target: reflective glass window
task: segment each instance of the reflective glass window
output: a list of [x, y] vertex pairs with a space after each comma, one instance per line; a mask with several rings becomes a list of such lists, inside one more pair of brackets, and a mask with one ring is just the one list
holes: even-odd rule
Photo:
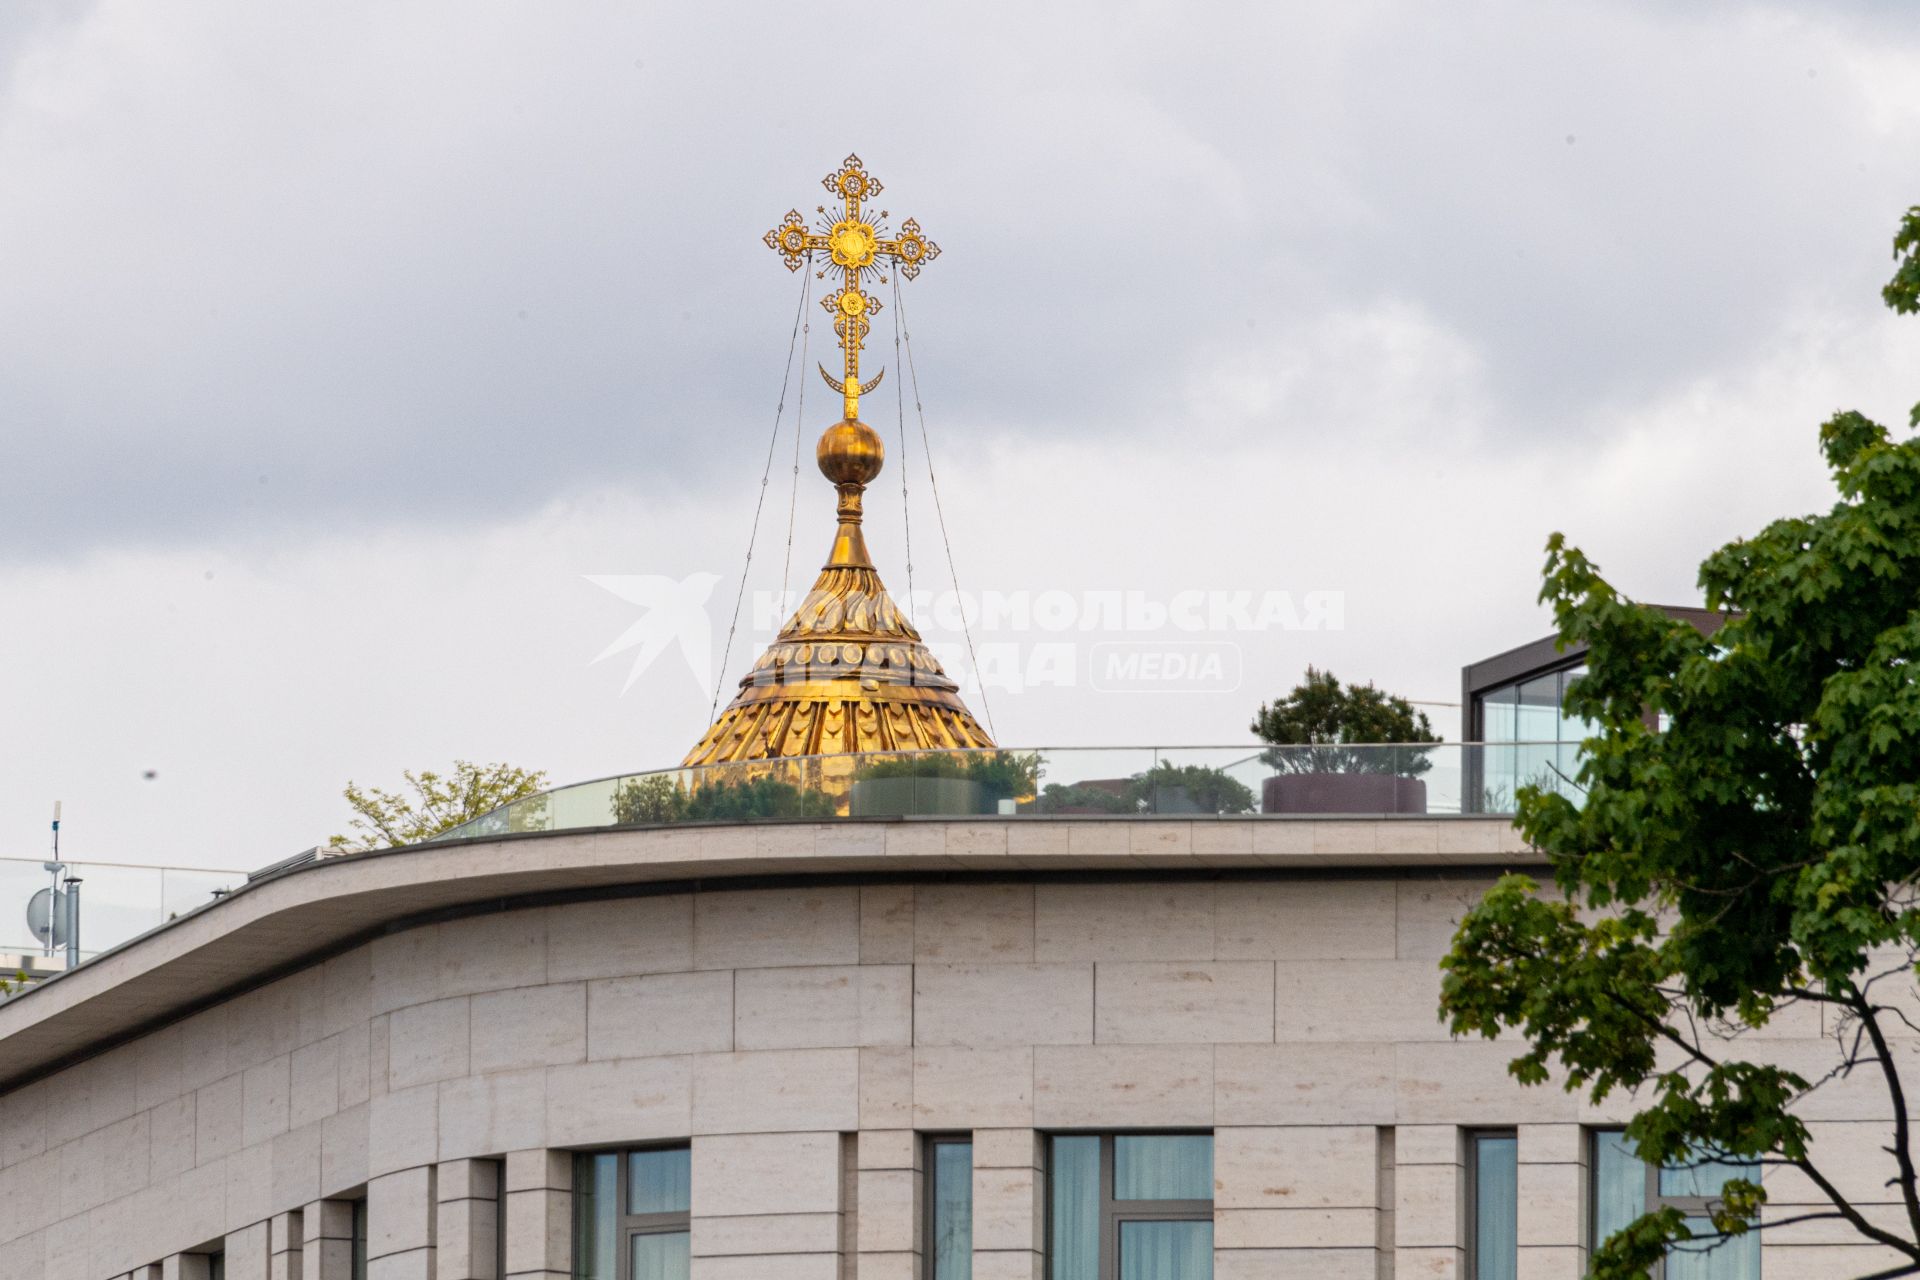
[[1050, 1230], [1049, 1280], [1099, 1280], [1099, 1241], [1101, 1221], [1101, 1139], [1097, 1137], [1063, 1136], [1052, 1139], [1049, 1168]]
[[1472, 1210], [1469, 1280], [1517, 1280], [1517, 1139], [1512, 1133], [1484, 1133], [1469, 1136], [1469, 1166]]
[[1211, 1200], [1213, 1191], [1212, 1138], [1206, 1135], [1122, 1135], [1115, 1137], [1115, 1200]]
[[690, 1211], [690, 1148], [682, 1147], [631, 1152], [628, 1157], [629, 1172], [628, 1212], [632, 1214], [683, 1213]]
[[932, 1280], [972, 1280], [972, 1143], [962, 1140], [935, 1139], [931, 1145], [930, 1173], [931, 1233], [929, 1252]]
[[1122, 1134], [1092, 1136], [1064, 1135], [1051, 1138], [1049, 1157], [1048, 1280], [1212, 1280], [1213, 1146], [1211, 1134]]
[[1757, 1280], [1760, 1276], [1760, 1237], [1752, 1232], [1730, 1237], [1716, 1237], [1708, 1212], [1728, 1181], [1737, 1178], [1758, 1179], [1757, 1167], [1749, 1162], [1716, 1158], [1710, 1155], [1662, 1168], [1652, 1176], [1621, 1131], [1596, 1131], [1593, 1143], [1593, 1240], [1600, 1243], [1645, 1213], [1671, 1205], [1686, 1214], [1686, 1223], [1701, 1239], [1676, 1245], [1665, 1258], [1659, 1280]]
[[690, 1269], [690, 1149], [684, 1146], [615, 1152], [583, 1153], [574, 1158], [574, 1280], [688, 1280]]
[[1212, 1275], [1213, 1223], [1209, 1220], [1180, 1220], [1176, 1221], [1124, 1221], [1120, 1223], [1119, 1246], [1119, 1280], [1204, 1280]]

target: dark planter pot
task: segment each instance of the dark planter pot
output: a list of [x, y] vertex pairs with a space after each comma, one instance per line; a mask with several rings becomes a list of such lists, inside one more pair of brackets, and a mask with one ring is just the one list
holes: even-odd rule
[[1424, 780], [1383, 774], [1347, 773], [1280, 774], [1264, 781], [1261, 808], [1267, 814], [1426, 814], [1426, 786]]
[[857, 817], [959, 816], [990, 814], [997, 808], [981, 783], [969, 779], [892, 777], [856, 780], [851, 788], [850, 815]]

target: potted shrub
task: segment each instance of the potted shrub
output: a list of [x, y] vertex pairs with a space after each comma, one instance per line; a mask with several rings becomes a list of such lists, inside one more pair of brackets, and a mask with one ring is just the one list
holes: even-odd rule
[[1261, 706], [1250, 727], [1259, 738], [1274, 745], [1262, 758], [1275, 773], [1263, 785], [1262, 810], [1268, 813], [1426, 813], [1426, 785], [1420, 776], [1431, 768], [1430, 753], [1416, 744], [1439, 743], [1425, 714], [1403, 698], [1383, 692], [1373, 685], [1343, 685], [1333, 674], [1308, 667], [1305, 680], [1281, 700]]

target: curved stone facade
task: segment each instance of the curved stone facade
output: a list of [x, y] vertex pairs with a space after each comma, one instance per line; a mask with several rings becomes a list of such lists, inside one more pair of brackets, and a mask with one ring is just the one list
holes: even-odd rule
[[[85, 988], [86, 969], [0, 1009], [0, 1030], [55, 1055], [66, 1021], [114, 1044], [0, 1095], [0, 1280], [194, 1274], [192, 1252], [224, 1241], [226, 1276], [344, 1280], [344, 1198], [366, 1197], [373, 1277], [494, 1277], [495, 1216], [504, 1197], [508, 1275], [566, 1275], [572, 1151], [660, 1141], [691, 1142], [694, 1277], [907, 1280], [924, 1275], [922, 1134], [972, 1134], [974, 1277], [1042, 1276], [1045, 1133], [1193, 1129], [1214, 1134], [1217, 1277], [1457, 1277], [1465, 1246], [1462, 1133], [1495, 1125], [1518, 1133], [1522, 1276], [1575, 1277], [1583, 1270], [1586, 1126], [1618, 1120], [1556, 1090], [1513, 1087], [1504, 1045], [1451, 1042], [1434, 1016], [1440, 957], [1460, 911], [1504, 863], [1531, 860], [1500, 823], [1456, 823], [1076, 823], [1051, 828], [1059, 852], [1010, 852], [1005, 823], [709, 830], [690, 848], [709, 873], [696, 884], [653, 832], [556, 837], [347, 860], [268, 882], [99, 961], [100, 988]], [[1767, 1249], [1768, 1280], [1854, 1273], [1853, 1255], [1788, 1237]], [[1822, 1141], [1876, 1145], [1873, 1092], [1823, 1096]], [[1815, 1018], [1768, 1031], [1786, 1056], [1828, 1053]], [[235, 966], [290, 972], [243, 992], [219, 993]], [[1294, 851], [1255, 852], [1283, 830]], [[144, 1008], [114, 1003], [128, 989], [144, 992]]]

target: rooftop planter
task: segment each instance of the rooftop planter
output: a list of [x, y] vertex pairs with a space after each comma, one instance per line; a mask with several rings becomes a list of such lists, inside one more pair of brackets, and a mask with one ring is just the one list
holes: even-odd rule
[[1273, 814], [1424, 814], [1427, 810], [1426, 784], [1421, 776], [1432, 768], [1430, 743], [1439, 743], [1426, 716], [1403, 698], [1383, 692], [1373, 685], [1343, 685], [1333, 674], [1308, 667], [1305, 680], [1283, 699], [1261, 706], [1250, 727], [1257, 736], [1276, 747], [1261, 758], [1273, 772], [1262, 787], [1262, 812]]

